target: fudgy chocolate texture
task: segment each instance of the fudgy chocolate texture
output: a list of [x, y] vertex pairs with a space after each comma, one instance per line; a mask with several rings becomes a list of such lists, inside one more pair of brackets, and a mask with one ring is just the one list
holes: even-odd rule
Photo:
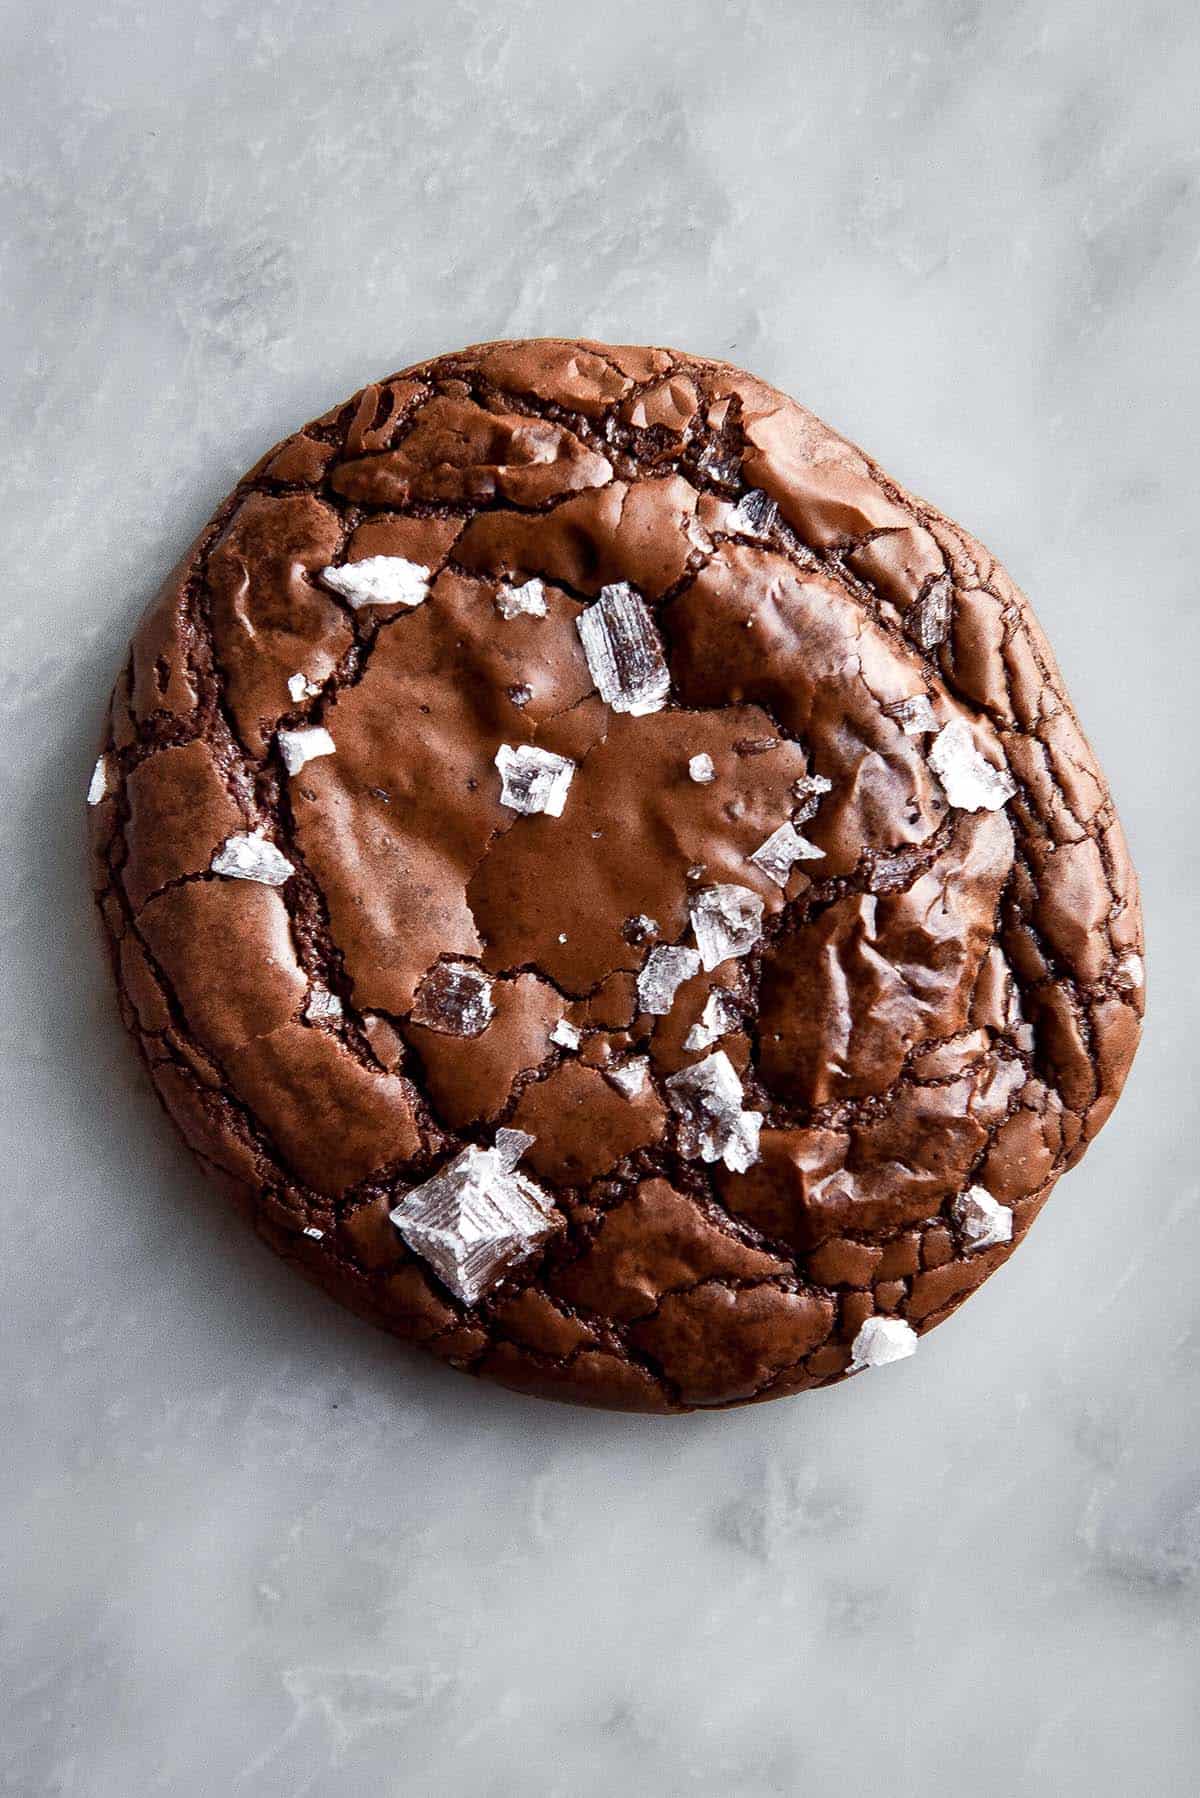
[[[344, 1303], [461, 1368], [545, 1396], [659, 1413], [764, 1399], [839, 1380], [868, 1316], [932, 1328], [1002, 1263], [1113, 1108], [1139, 1038], [1142, 940], [1135, 878], [1107, 789], [1028, 604], [987, 551], [789, 399], [732, 367], [664, 350], [549, 340], [477, 346], [374, 384], [270, 452], [235, 490], [148, 608], [114, 690], [92, 810], [96, 894], [111, 943], [123, 1013], [175, 1124], [273, 1247]], [[535, 1137], [521, 1165], [561, 1212], [562, 1228], [471, 1308], [459, 1303], [400, 1236], [388, 1213], [470, 1142], [489, 1145], [501, 1124]], [[575, 621], [606, 584], [625, 582], [650, 605], [671, 669], [667, 708], [642, 716], [619, 713], [597, 695]], [[640, 1011], [636, 979], [653, 945], [690, 943], [689, 898], [719, 882], [747, 888], [763, 902], [762, 938], [750, 952], [683, 981], [666, 1016]], [[667, 1078], [720, 1049], [762, 1120], [758, 1159], [743, 1171], [684, 1157]], [[492, 979], [492, 1019], [473, 1037], [416, 1021], [413, 998], [439, 959], [481, 967]], [[577, 763], [562, 815], [524, 816], [500, 804], [499, 745], [537, 744]], [[930, 766], [932, 734], [957, 718], [1015, 795], [992, 809], [963, 809]], [[421, 605], [352, 605], [321, 580], [325, 567], [400, 556], [431, 571]], [[817, 850], [779, 886], [749, 857], [795, 810], [794, 782], [815, 774], [830, 784], [799, 829]], [[262, 830], [295, 870], [279, 887], [211, 871], [226, 838]], [[961, 1220], [966, 1189], [982, 1189], [1012, 1215], [1012, 1240], [977, 1248]], [[335, 748], [287, 774], [274, 733], [320, 725]], [[735, 1027], [701, 1050], [685, 1046], [714, 987], [729, 993]], [[501, 615], [496, 596], [535, 577], [544, 583], [545, 614]], [[638, 1055], [650, 1058], [641, 1089], [624, 1091], [608, 1074]], [[688, 773], [707, 754], [713, 779]]]

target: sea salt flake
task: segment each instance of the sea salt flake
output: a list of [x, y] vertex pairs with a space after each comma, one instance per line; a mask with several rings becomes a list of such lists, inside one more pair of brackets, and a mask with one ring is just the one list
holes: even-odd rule
[[323, 1240], [325, 1233], [324, 1229], [315, 1226], [306, 1226], [303, 1231], [304, 1236], [315, 1241]]
[[544, 584], [540, 579], [534, 578], [520, 585], [505, 585], [500, 587], [495, 596], [496, 609], [505, 620], [522, 615], [543, 618], [547, 616], [547, 606]]
[[559, 1019], [550, 1034], [551, 1042], [562, 1048], [572, 1051], [578, 1050], [582, 1039], [582, 1033], [578, 1028], [565, 1019]]
[[295, 672], [288, 678], [287, 685], [289, 693], [294, 703], [299, 704], [306, 698], [315, 697], [321, 690], [320, 684], [311, 680], [301, 672]]
[[710, 972], [726, 960], [746, 956], [762, 937], [763, 899], [750, 889], [734, 884], [719, 884], [704, 888], [693, 895], [688, 906], [703, 968]]
[[308, 1021], [318, 1021], [334, 1019], [343, 1016], [343, 1007], [340, 998], [335, 994], [322, 987], [314, 986], [310, 989], [303, 1014]]
[[503, 743], [494, 758], [502, 779], [501, 804], [523, 815], [544, 814], [561, 817], [576, 765], [572, 760], [532, 745], [511, 746]]
[[533, 699], [533, 689], [526, 684], [518, 684], [506, 688], [507, 696], [512, 703], [519, 708], [523, 708]]
[[637, 979], [638, 1004], [642, 1011], [657, 1016], [665, 1016], [670, 1012], [679, 987], [700, 972], [701, 959], [699, 953], [690, 947], [674, 945], [660, 945], [651, 951]]
[[400, 556], [376, 555], [355, 562], [323, 568], [321, 575], [323, 583], [357, 609], [369, 605], [400, 605], [411, 608], [421, 605], [429, 596], [430, 569]]
[[742, 1022], [742, 1014], [736, 1003], [724, 989], [718, 988], [710, 993], [700, 1019], [690, 1030], [684, 1040], [683, 1047], [687, 1052], [696, 1052], [708, 1048], [722, 1036], [738, 1029]]
[[850, 1372], [879, 1367], [907, 1358], [916, 1352], [918, 1340], [915, 1330], [905, 1320], [895, 1317], [870, 1316], [864, 1321], [854, 1339], [851, 1352]]
[[647, 1083], [649, 1064], [648, 1057], [632, 1057], [614, 1067], [608, 1067], [603, 1070], [607, 1079], [625, 1098], [632, 1099], [640, 1095]]
[[514, 1172], [516, 1161], [533, 1140], [522, 1131], [500, 1130], [493, 1150], [469, 1146], [426, 1182], [410, 1191], [389, 1214], [405, 1243], [430, 1266], [439, 1279], [463, 1304], [472, 1305], [512, 1268], [526, 1260], [560, 1227], [561, 1219], [548, 1195], [529, 1178]]
[[731, 515], [730, 521], [734, 530], [742, 534], [758, 538], [766, 538], [778, 522], [779, 512], [776, 502], [759, 489], [749, 489], [739, 500]]
[[938, 728], [937, 720], [931, 702], [924, 693], [905, 698], [885, 708], [886, 715], [898, 723], [906, 736], [917, 736], [936, 732]]
[[626, 582], [603, 587], [598, 600], [577, 618], [576, 624], [591, 674], [602, 698], [617, 712], [640, 716], [662, 710], [670, 693], [670, 677], [660, 633], [642, 596]]
[[96, 761], [87, 792], [87, 805], [95, 807], [108, 795], [108, 765], [106, 756], [102, 754]]
[[260, 830], [252, 833], [230, 835], [214, 855], [210, 865], [212, 871], [226, 877], [253, 881], [275, 887], [282, 886], [295, 872], [294, 867], [274, 844]]
[[740, 456], [718, 438], [707, 443], [697, 459], [697, 469], [720, 482], [731, 483], [737, 480], [740, 470]]
[[317, 726], [295, 730], [281, 729], [275, 735], [288, 774], [297, 774], [309, 761], [335, 753], [335, 744], [328, 730], [323, 727]]
[[759, 1159], [759, 1134], [763, 1120], [760, 1112], [744, 1109], [741, 1081], [724, 1051], [718, 1050], [701, 1061], [670, 1076], [665, 1082], [670, 1103], [679, 1118], [678, 1135], [680, 1153], [687, 1159], [700, 1159], [707, 1163], [722, 1161], [733, 1172], [744, 1172]]
[[968, 811], [998, 810], [1015, 795], [1016, 786], [1006, 768], [995, 768], [978, 750], [969, 726], [963, 718], [954, 718], [939, 731], [928, 751], [928, 761], [939, 779], [951, 805]]
[[828, 778], [820, 775], [809, 775], [798, 778], [793, 784], [792, 789], [796, 804], [793, 814], [793, 822], [797, 824], [808, 822], [816, 814], [823, 796], [831, 790], [832, 784]]
[[1131, 952], [1121, 957], [1114, 969], [1113, 979], [1118, 988], [1124, 991], [1138, 991], [1144, 984], [1144, 967], [1142, 959], [1138, 954]]
[[482, 970], [472, 964], [459, 961], [438, 962], [428, 970], [417, 990], [410, 1016], [412, 1022], [443, 1034], [471, 1038], [477, 1037], [486, 1030], [494, 1015], [492, 996], [493, 982]]
[[688, 770], [691, 780], [698, 784], [709, 784], [715, 779], [715, 767], [711, 756], [706, 753], [699, 753], [690, 758], [688, 764]]
[[972, 1185], [953, 1199], [950, 1210], [968, 1253], [977, 1252], [1011, 1241], [1013, 1232], [1013, 1215], [1011, 1209], [1001, 1204], [981, 1186]]
[[823, 859], [825, 852], [802, 836], [789, 821], [781, 825], [748, 859], [781, 888], [785, 888], [793, 868], [800, 861]]
[[952, 596], [952, 585], [948, 576], [943, 575], [934, 581], [909, 609], [905, 617], [905, 628], [911, 639], [923, 650], [931, 651], [945, 640], [949, 632]]

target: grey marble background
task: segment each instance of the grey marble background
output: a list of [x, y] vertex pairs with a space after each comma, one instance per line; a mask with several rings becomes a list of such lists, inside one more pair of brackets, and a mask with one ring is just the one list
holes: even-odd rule
[[[3, 1126], [0, 1789], [27, 1798], [259, 1798], [879, 1792], [901, 1798], [1192, 1795], [1200, 1788], [1200, 1203], [1195, 1106], [1198, 623], [1196, 594], [1200, 20], [1178, 4], [588, 0], [152, 0], [46, 0], [3, 6], [3, 628], [0, 637]], [[1116, 791], [1145, 881], [1152, 1023], [1122, 1108], [1015, 1262], [908, 1362], [837, 1391], [729, 1415], [667, 1422], [578, 1413], [485, 1390], [402, 1352], [303, 1288], [240, 1230], [188, 1166], [120, 1037], [83, 894], [83, 800], [103, 698], [139, 607], [230, 483], [262, 448], [372, 375], [471, 338], [556, 331], [671, 342], [735, 359], [794, 392], [990, 543], [1034, 597]]]

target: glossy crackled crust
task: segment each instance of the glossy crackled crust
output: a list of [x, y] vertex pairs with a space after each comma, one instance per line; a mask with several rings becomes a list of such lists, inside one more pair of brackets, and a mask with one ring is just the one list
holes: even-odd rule
[[[123, 1013], [175, 1124], [273, 1248], [346, 1304], [452, 1363], [524, 1391], [659, 1412], [761, 1400], [841, 1379], [862, 1321], [874, 1312], [931, 1328], [1004, 1261], [1113, 1107], [1138, 1042], [1141, 928], [1135, 880], [1108, 793], [1027, 602], [985, 550], [787, 398], [729, 367], [668, 351], [549, 341], [478, 346], [377, 383], [272, 450], [232, 494], [146, 611], [113, 697], [104, 748], [108, 790], [92, 810], [96, 890], [113, 952]], [[506, 1122], [537, 1136], [526, 1165], [564, 1212], [564, 1231], [474, 1308], [461, 1307], [404, 1246], [387, 1216], [398, 1194]], [[764, 1123], [761, 1161], [742, 1175], [679, 1157], [662, 1080], [693, 1060], [682, 1043], [715, 983], [739, 1000], [746, 1028], [722, 1041]], [[684, 986], [668, 1018], [637, 1015], [632, 983], [647, 947], [627, 918], [648, 911], [667, 942], [686, 939], [687, 867], [700, 842], [706, 876], [753, 886], [769, 909], [759, 948]], [[581, 607], [613, 580], [628, 580], [652, 603], [672, 663], [672, 708], [646, 719], [618, 719], [594, 695], [573, 626]], [[954, 811], [888, 707], [920, 691], [932, 697], [940, 724], [964, 716], [985, 756], [1011, 770], [1017, 794], [1001, 812]], [[479, 960], [495, 977], [496, 1019], [478, 1039], [440, 1037], [409, 1019], [415, 984], [440, 954]], [[538, 741], [580, 763], [564, 818], [517, 818], [497, 806], [497, 741]], [[435, 571], [431, 599], [418, 609], [352, 608], [320, 583], [322, 566], [376, 554], [403, 555]], [[833, 781], [806, 833], [825, 853], [778, 891], [745, 862], [804, 772]], [[222, 879], [208, 865], [227, 835], [263, 826], [296, 868], [283, 889]], [[1013, 1210], [1013, 1241], [972, 1254], [953, 1224], [951, 1200], [974, 1183]], [[286, 775], [272, 733], [311, 722], [330, 728], [337, 754]], [[544, 578], [550, 617], [501, 621], [492, 602], [499, 582]], [[603, 1078], [605, 1062], [649, 1052], [652, 1083], [632, 1102]], [[749, 489], [777, 502], [763, 532], [734, 510]], [[680, 772], [697, 750], [716, 751], [715, 792]], [[341, 1019], [304, 1018], [313, 986], [340, 995]], [[579, 1055], [547, 1040], [562, 1016], [585, 1030]], [[319, 688], [297, 705], [285, 683], [297, 671]]]

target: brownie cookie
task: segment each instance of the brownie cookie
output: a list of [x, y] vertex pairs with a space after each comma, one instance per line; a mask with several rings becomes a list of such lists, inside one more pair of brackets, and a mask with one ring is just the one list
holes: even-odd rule
[[354, 1310], [459, 1367], [528, 1393], [666, 1413], [778, 1397], [900, 1358], [1004, 1261], [1112, 1110], [1133, 1056], [1142, 1012], [1142, 934], [1135, 879], [1107, 789], [1028, 604], [985, 549], [789, 399], [732, 367], [670, 351], [551, 340], [483, 345], [379, 381], [273, 449], [241, 482], [149, 606], [116, 687], [90, 792], [95, 878], [125, 1020], [184, 1139], [275, 1250]]

